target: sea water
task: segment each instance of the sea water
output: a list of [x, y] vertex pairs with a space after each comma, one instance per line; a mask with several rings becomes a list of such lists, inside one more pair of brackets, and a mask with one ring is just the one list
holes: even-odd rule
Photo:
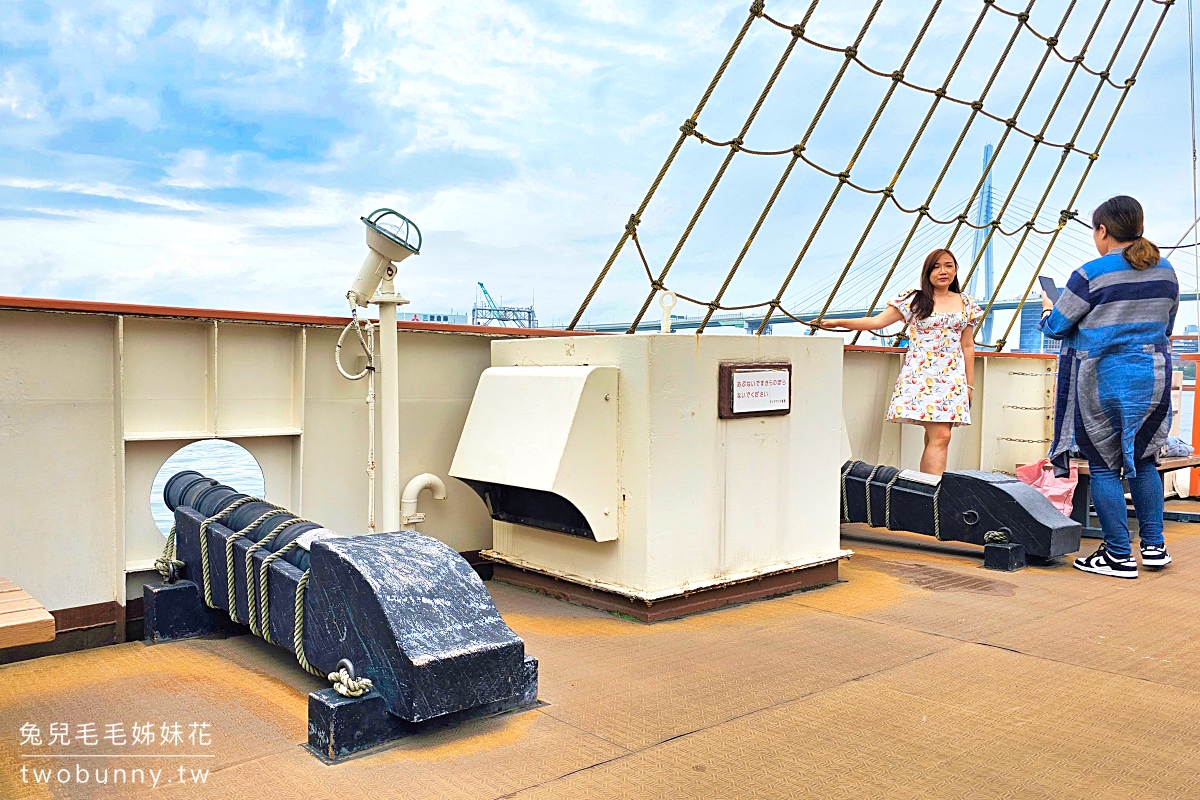
[[168, 509], [163, 500], [163, 489], [170, 477], [183, 470], [195, 470], [243, 493], [257, 497], [264, 496], [264, 479], [262, 471], [254, 457], [240, 445], [230, 441], [215, 439], [195, 442], [180, 449], [166, 461], [153, 482], [151, 496], [151, 508], [155, 522], [164, 535], [168, 533], [174, 521], [173, 513]]

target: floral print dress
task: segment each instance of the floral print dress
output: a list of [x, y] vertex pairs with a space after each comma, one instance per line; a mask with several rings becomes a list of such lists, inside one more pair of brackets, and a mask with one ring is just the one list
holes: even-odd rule
[[964, 310], [960, 312], [934, 312], [926, 319], [916, 319], [910, 304], [914, 293], [909, 291], [891, 300], [887, 304], [900, 311], [911, 333], [907, 354], [888, 408], [886, 419], [898, 422], [950, 422], [956, 427], [970, 424], [970, 407], [961, 337], [965, 328], [975, 324], [982, 315], [982, 309], [966, 294], [961, 294]]

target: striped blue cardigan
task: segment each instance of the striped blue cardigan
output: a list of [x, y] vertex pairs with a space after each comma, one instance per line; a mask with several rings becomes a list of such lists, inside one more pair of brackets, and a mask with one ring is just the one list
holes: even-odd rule
[[1102, 464], [1133, 478], [1136, 474], [1135, 462], [1150, 459], [1157, 463], [1159, 449], [1166, 441], [1172, 414], [1170, 393], [1172, 360], [1169, 340], [1180, 301], [1177, 276], [1166, 258], [1147, 270], [1133, 269], [1118, 250], [1085, 264], [1072, 273], [1052, 312], [1039, 325], [1048, 337], [1064, 340], [1058, 363], [1054, 438], [1048, 454], [1058, 476], [1067, 475], [1070, 449], [1075, 445], [1092, 464]]

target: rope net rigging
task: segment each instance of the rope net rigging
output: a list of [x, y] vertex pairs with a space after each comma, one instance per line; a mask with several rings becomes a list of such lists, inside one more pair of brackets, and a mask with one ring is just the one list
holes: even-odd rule
[[[633, 333], [642, 322], [657, 292], [668, 290], [705, 311], [697, 332], [702, 332], [717, 312], [754, 312], [758, 335], [764, 333], [775, 314], [809, 326], [811, 334], [847, 289], [867, 290], [866, 314], [875, 314], [902, 261], [924, 257], [913, 246], [953, 246], [965, 232], [981, 241], [969, 263], [960, 258], [962, 286], [967, 287], [993, 241], [1011, 244], [989, 297], [977, 297], [987, 317], [1018, 262], [1032, 269], [1016, 312], [996, 342], [979, 345], [1002, 350], [1023, 305], [1068, 223], [1076, 216], [1075, 204], [1174, 0], [1128, 0], [1128, 13], [1112, 14], [1119, 0], [1099, 0], [1094, 19], [1073, 18], [1079, 0], [1044, 5], [1054, 23], [1050, 33], [1035, 27], [1032, 14], [1037, 0], [1028, 0], [1020, 11], [1004, 7], [996, 0], [981, 0], [938, 85], [929, 86], [914, 78], [914, 59], [931, 30], [943, 29], [952, 4], [934, 0], [894, 70], [881, 68], [862, 55], [863, 44], [879, 17], [885, 0], [869, 0], [865, 18], [848, 44], [833, 44], [810, 33], [822, 0], [810, 0], [798, 22], [784, 21], [767, 12], [764, 0], [755, 1], [691, 115], [680, 124], [678, 137], [569, 325], [574, 330], [629, 243], [649, 288], [629, 327]], [[711, 299], [684, 292], [668, 279], [737, 156], [782, 162], [778, 177]], [[770, 298], [750, 303], [728, 303], [726, 295], [790, 182], [801, 173], [826, 181], [827, 195], [806, 194], [806, 205], [820, 209], [812, 223], [788, 232], [787, 238], [799, 247]], [[792, 57], [803, 50], [840, 60], [798, 142], [782, 148], [750, 138], [751, 129]], [[779, 34], [784, 47], [736, 134], [724, 140], [701, 130], [701, 116], [750, 33], [760, 25]], [[687, 144], [724, 152], [711, 179], [662, 262], [638, 233], [654, 198]], [[856, 214], [848, 251], [842, 247], [815, 313], [803, 320], [784, 300], [840, 197], [855, 196], [866, 203]], [[845, 162], [824, 163], [813, 138], [822, 124], [841, 87], [862, 80], [886, 81], [880, 102], [867, 119]], [[923, 112], [909, 112], [920, 123], [889, 172], [890, 180], [871, 183], [855, 170], [880, 147], [880, 138], [896, 143], [896, 126], [884, 116], [899, 94], [909, 102], [927, 98]], [[951, 204], [937, 198], [970, 136], [996, 135], [991, 155], [967, 196]], [[932, 130], [952, 141], [926, 190], [914, 193], [905, 171], [915, 160], [928, 166], [930, 159], [914, 155]], [[859, 257], [881, 218], [898, 215], [907, 220], [886, 263]], [[1006, 189], [995, 193], [997, 209], [988, 221], [971, 217], [990, 181], [988, 177], [1006, 168]], [[999, 49], [992, 63], [979, 64], [978, 48], [993, 40]], [[973, 94], [961, 96], [955, 89], [971, 71], [979, 85]], [[1123, 52], [1130, 63], [1125, 79], [1114, 78], [1114, 68]], [[945, 117], [956, 108], [964, 118], [955, 135]], [[1077, 55], [1064, 53], [1065, 39], [1076, 29]], [[1040, 111], [1030, 99], [1044, 97], [1048, 100]], [[930, 225], [943, 232], [931, 238]], [[1051, 126], [1064, 133], [1049, 137]], [[1002, 103], [996, 94], [1011, 94]]]

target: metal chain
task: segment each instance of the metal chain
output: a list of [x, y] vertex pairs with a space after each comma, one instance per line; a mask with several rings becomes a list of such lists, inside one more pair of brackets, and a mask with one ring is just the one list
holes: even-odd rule
[[1030, 411], [1047, 411], [1054, 410], [1054, 406], [1026, 406], [1008, 405], [1006, 404], [1001, 407], [1008, 409]]
[[1040, 444], [1052, 443], [1053, 439], [1031, 439], [997, 436], [997, 440], [1006, 441], [1021, 443]]

